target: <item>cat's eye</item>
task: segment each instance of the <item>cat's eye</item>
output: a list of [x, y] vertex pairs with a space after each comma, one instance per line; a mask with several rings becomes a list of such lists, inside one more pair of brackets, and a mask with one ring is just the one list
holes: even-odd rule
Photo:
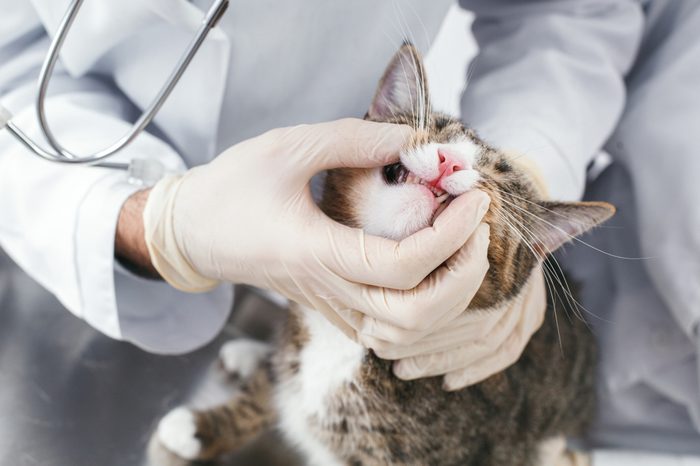
[[385, 181], [390, 184], [397, 184], [405, 182], [407, 178], [409, 173], [407, 169], [399, 162], [383, 167], [383, 173]]

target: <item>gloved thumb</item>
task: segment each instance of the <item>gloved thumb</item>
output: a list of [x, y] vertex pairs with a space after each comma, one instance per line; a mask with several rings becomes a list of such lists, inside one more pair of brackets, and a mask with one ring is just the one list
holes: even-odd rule
[[368, 168], [387, 165], [399, 161], [399, 152], [408, 142], [413, 134], [413, 129], [405, 125], [372, 122], [358, 119], [342, 119], [334, 121], [312, 125], [297, 127], [287, 135], [291, 143], [298, 143], [304, 145], [303, 150], [289, 152], [294, 153], [305, 154], [305, 160], [299, 162], [308, 167], [308, 175], [313, 175], [324, 170], [343, 167]]

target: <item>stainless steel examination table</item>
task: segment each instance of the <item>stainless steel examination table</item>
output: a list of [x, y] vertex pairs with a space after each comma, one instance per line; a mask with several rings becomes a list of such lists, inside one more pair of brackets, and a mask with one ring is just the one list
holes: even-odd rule
[[[270, 322], [284, 317], [284, 312], [248, 289], [239, 291], [229, 324], [215, 341], [200, 350], [184, 356], [160, 356], [149, 354], [129, 344], [109, 339], [70, 314], [50, 295], [23, 273], [0, 250], [0, 466], [116, 466], [181, 464], [162, 452], [148, 447], [152, 432], [160, 417], [173, 407], [185, 403], [206, 406], [222, 401], [235, 390], [218, 368], [216, 359], [219, 347], [223, 342], [244, 332], [259, 338], [270, 337]], [[293, 455], [273, 433], [265, 436], [235, 456], [213, 464], [254, 466], [299, 464]]]

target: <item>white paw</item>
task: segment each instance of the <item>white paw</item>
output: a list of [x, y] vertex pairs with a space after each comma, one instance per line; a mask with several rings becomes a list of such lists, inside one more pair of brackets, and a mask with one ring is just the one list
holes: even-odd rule
[[219, 355], [221, 361], [226, 372], [244, 379], [249, 378], [255, 371], [259, 365], [262, 359], [266, 357], [270, 350], [270, 345], [259, 341], [246, 339], [228, 341], [221, 347]]
[[196, 431], [196, 426], [195, 413], [184, 407], [178, 407], [171, 411], [160, 420], [157, 430], [157, 436], [161, 443], [169, 450], [182, 458], [190, 460], [197, 459], [201, 451], [201, 442], [195, 437]]

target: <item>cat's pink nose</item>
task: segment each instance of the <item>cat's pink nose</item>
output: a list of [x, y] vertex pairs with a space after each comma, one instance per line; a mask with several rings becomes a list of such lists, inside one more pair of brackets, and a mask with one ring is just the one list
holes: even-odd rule
[[437, 152], [439, 159], [439, 170], [440, 174], [438, 178], [439, 179], [450, 176], [453, 173], [464, 169], [463, 165], [455, 155], [445, 148], [438, 148]]

